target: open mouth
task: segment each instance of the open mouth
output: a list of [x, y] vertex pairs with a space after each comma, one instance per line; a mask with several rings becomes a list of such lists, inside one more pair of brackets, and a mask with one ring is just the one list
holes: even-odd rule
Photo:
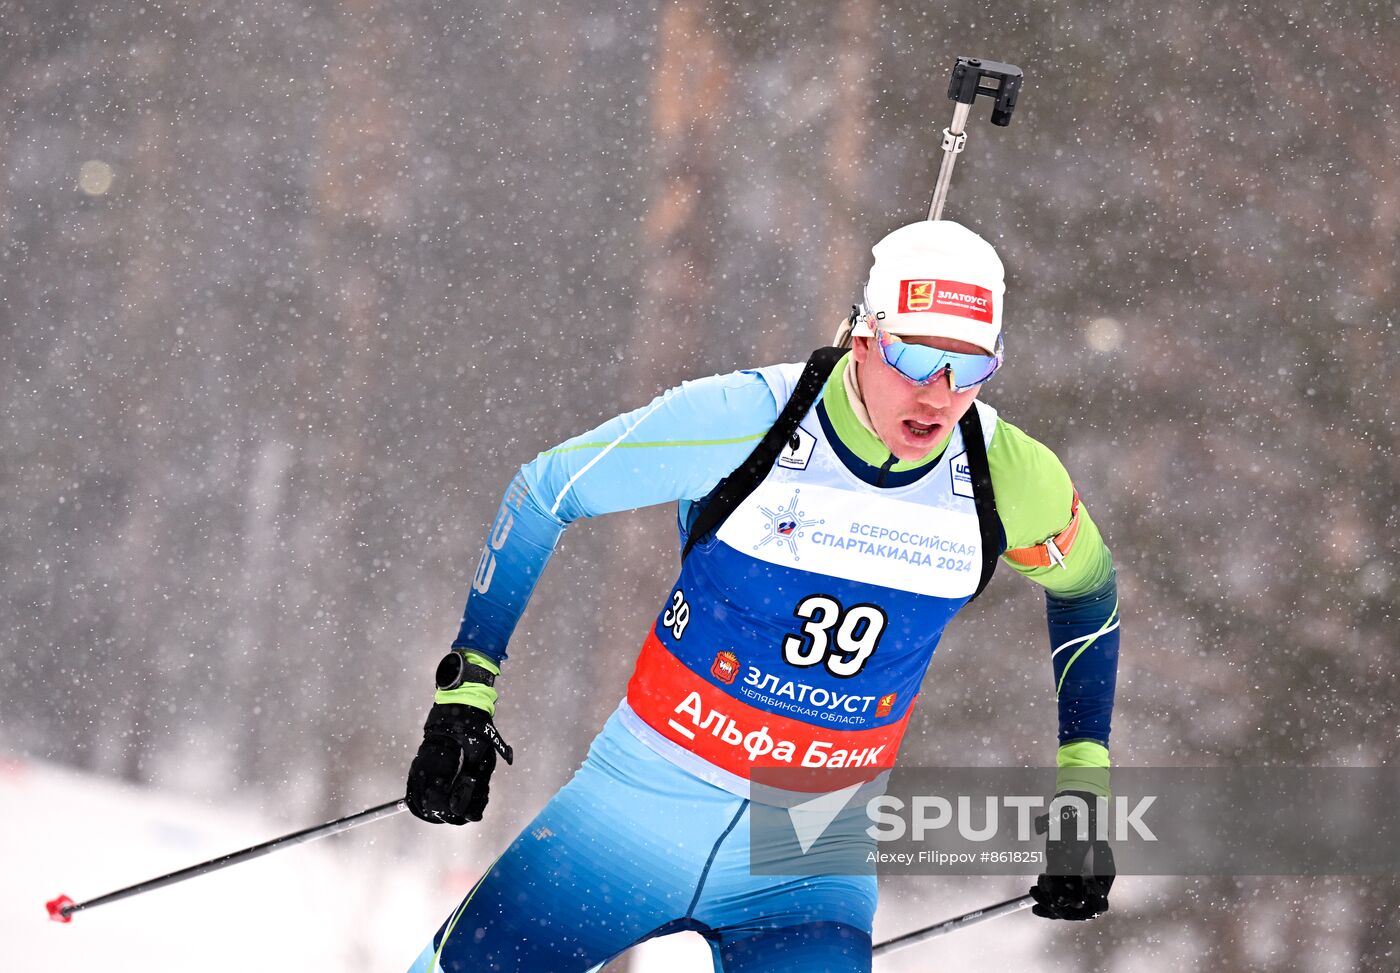
[[903, 425], [913, 437], [922, 439], [934, 436], [941, 427], [941, 423], [935, 422], [926, 423], [907, 419], [903, 421]]

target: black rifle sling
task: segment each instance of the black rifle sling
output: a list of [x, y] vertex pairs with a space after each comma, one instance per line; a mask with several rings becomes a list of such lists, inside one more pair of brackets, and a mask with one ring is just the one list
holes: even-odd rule
[[[723, 480], [691, 526], [682, 555], [682, 561], [698, 541], [712, 533], [761, 483], [817, 398], [835, 366], [847, 350], [841, 348], [825, 347], [816, 350], [809, 359], [789, 399], [775, 422], [752, 452], [736, 470]], [[970, 601], [978, 597], [989, 583], [1002, 551], [1002, 531], [989, 469], [980, 417], [974, 402], [959, 423], [967, 453], [981, 538], [982, 562], [979, 583]]]
[[981, 540], [982, 562], [979, 583], [969, 602], [980, 596], [992, 577], [1002, 550], [1002, 527], [997, 509], [994, 489], [992, 484], [980, 416], [975, 401], [958, 423], [967, 453]]
[[800, 376], [792, 394], [773, 425], [743, 463], [724, 479], [689, 529], [687, 541], [682, 554], [683, 561], [695, 544], [716, 529], [761, 483], [782, 451], [796, 431], [800, 422], [812, 407], [837, 363], [846, 353], [846, 348], [822, 347], [813, 352]]

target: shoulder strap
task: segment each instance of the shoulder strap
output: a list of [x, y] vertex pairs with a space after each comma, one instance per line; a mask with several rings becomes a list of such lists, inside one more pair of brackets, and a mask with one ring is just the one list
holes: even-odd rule
[[976, 599], [986, 588], [995, 570], [1002, 548], [1002, 531], [987, 456], [983, 430], [975, 401], [958, 423], [967, 454], [981, 539], [982, 565], [979, 583], [969, 602]]
[[696, 543], [716, 529], [761, 483], [796, 430], [801, 420], [812, 407], [840, 358], [846, 354], [846, 348], [822, 347], [812, 353], [792, 393], [777, 419], [745, 461], [721, 482], [690, 528], [682, 556], [683, 561]]

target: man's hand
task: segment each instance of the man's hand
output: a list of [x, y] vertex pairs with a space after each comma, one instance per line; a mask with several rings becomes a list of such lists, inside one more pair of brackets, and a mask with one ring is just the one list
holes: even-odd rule
[[1066, 792], [1063, 796], [1080, 798], [1088, 808], [1088, 840], [1080, 839], [1079, 810], [1072, 804], [1063, 805], [1059, 809], [1059, 837], [1049, 834], [1048, 814], [1036, 820], [1037, 833], [1047, 833], [1046, 852], [1046, 871], [1029, 891], [1036, 903], [1032, 913], [1043, 918], [1077, 921], [1092, 919], [1108, 911], [1108, 895], [1115, 877], [1113, 854], [1107, 841], [1097, 840], [1097, 797], [1085, 792]]
[[489, 779], [495, 767], [498, 752], [508, 764], [513, 763], [513, 751], [502, 740], [489, 715], [484, 710], [466, 704], [438, 703], [432, 706], [424, 728], [424, 739], [411, 765], [407, 786], [407, 803], [412, 814], [428, 822], [460, 825], [481, 820], [489, 795]]

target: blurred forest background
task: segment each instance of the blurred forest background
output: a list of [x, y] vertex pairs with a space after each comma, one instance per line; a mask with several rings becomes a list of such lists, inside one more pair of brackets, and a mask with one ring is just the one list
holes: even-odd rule
[[[979, 104], [945, 213], [992, 239], [1007, 265], [1007, 363], [984, 397], [1060, 454], [1113, 548], [1126, 612], [1114, 759], [1121, 764], [1393, 764], [1397, 758], [1400, 495], [1397, 239], [1400, 234], [1400, 7], [1388, 2], [879, 4], [876, 0], [689, 0], [478, 4], [401, 0], [93, 3], [0, 1], [0, 751], [70, 764], [217, 802], [240, 799], [282, 809], [295, 827], [393, 798], [402, 783], [489, 519], [512, 472], [538, 452], [689, 377], [807, 357], [857, 296], [875, 239], [927, 211], [954, 54], [1019, 63], [1027, 80], [1013, 125], [993, 129]], [[622, 690], [676, 563], [672, 510], [651, 509], [578, 526], [568, 534], [514, 639], [498, 721], [520, 758], [498, 778], [478, 842], [486, 862], [568, 776]], [[1045, 969], [1128, 968], [1149, 951], [1217, 970], [1396, 969], [1400, 882], [1347, 879], [1158, 880], [1135, 898], [1130, 877], [1115, 889], [1115, 912], [1087, 929], [1045, 929]], [[943, 641], [902, 756], [907, 765], [1046, 764], [1054, 760], [1055, 714], [1040, 593], [1005, 571]], [[465, 838], [399, 820], [385, 830], [405, 856]]]

